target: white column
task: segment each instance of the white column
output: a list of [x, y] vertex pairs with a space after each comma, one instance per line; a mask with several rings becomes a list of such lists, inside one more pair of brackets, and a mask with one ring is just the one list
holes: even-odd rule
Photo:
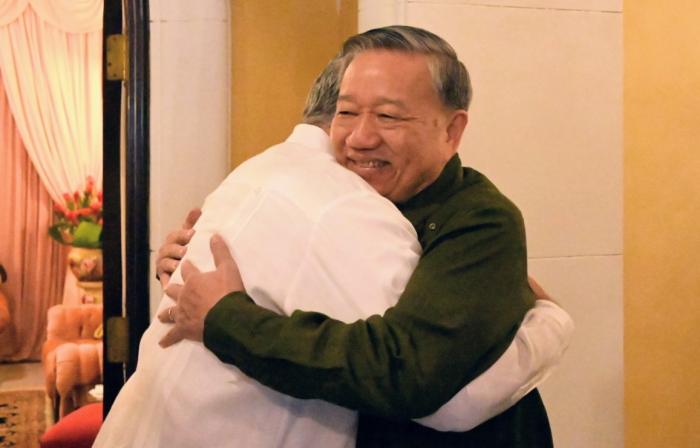
[[[189, 209], [201, 205], [204, 199], [223, 179], [229, 171], [230, 31], [229, 4], [224, 0], [203, 0], [195, 2], [184, 0], [152, 0], [150, 4], [151, 74], [151, 168], [150, 227], [151, 266], [153, 270], [154, 255], [169, 231], [180, 226]], [[151, 286], [151, 307], [152, 315], [160, 300], [162, 292], [153, 272]]]

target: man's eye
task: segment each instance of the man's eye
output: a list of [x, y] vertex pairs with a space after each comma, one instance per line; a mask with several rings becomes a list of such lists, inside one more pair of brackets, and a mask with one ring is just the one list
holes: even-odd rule
[[379, 114], [379, 118], [385, 120], [399, 120], [399, 117], [393, 115], [387, 114]]
[[337, 110], [337, 115], [346, 116], [355, 116], [356, 114], [355, 112], [347, 110], [339, 110], [338, 112]]

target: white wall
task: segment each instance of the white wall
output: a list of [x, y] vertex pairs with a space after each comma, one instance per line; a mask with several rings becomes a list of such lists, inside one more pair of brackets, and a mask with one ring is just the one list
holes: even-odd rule
[[360, 0], [359, 30], [396, 23], [425, 27], [451, 42], [472, 75], [475, 93], [470, 121], [460, 152], [463, 163], [483, 171], [519, 206], [525, 217], [528, 235], [530, 272], [563, 304], [577, 323], [577, 333], [561, 367], [541, 389], [550, 417], [557, 447], [609, 448], [623, 446], [622, 250], [622, 0]]
[[[204, 199], [223, 179], [229, 171], [229, 153], [230, 43], [229, 2], [225, 0], [152, 0], [150, 4], [151, 76], [151, 170], [150, 225], [151, 269], [153, 270], [155, 254], [169, 231], [180, 226], [189, 209], [202, 205]], [[162, 292], [152, 270], [151, 279], [151, 315], [160, 301]]]

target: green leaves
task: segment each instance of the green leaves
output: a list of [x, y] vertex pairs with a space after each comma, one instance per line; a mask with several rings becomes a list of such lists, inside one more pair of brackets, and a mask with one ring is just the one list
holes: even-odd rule
[[76, 247], [93, 248], [101, 248], [101, 241], [102, 225], [89, 221], [82, 221], [77, 227], [74, 233], [73, 238], [72, 245]]

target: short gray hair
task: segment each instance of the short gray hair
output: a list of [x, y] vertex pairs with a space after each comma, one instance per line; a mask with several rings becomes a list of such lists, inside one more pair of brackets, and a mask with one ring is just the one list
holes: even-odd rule
[[340, 81], [340, 59], [336, 56], [323, 70], [316, 79], [307, 97], [305, 107], [303, 113], [303, 123], [321, 126], [328, 126], [332, 120], [335, 113]]
[[346, 40], [342, 47], [341, 54], [343, 58], [343, 63], [339, 70], [343, 73], [354, 57], [359, 53], [369, 50], [386, 50], [422, 54], [429, 57], [428, 67], [432, 75], [434, 87], [444, 105], [450, 108], [468, 110], [472, 96], [472, 90], [470, 78], [466, 67], [460, 62], [454, 49], [442, 38], [426, 30], [415, 27], [400, 25], [394, 25], [370, 30], [353, 36]]
[[362, 51], [384, 49], [429, 55], [428, 67], [431, 73], [435, 89], [444, 105], [450, 108], [468, 110], [472, 97], [472, 87], [467, 69], [459, 60], [454, 49], [442, 38], [426, 30], [409, 26], [396, 25], [369, 30], [351, 37], [344, 42], [340, 52], [323, 70], [316, 79], [307, 97], [303, 113], [303, 123], [322, 126], [329, 125], [335, 113], [340, 83], [345, 70], [355, 56]]

